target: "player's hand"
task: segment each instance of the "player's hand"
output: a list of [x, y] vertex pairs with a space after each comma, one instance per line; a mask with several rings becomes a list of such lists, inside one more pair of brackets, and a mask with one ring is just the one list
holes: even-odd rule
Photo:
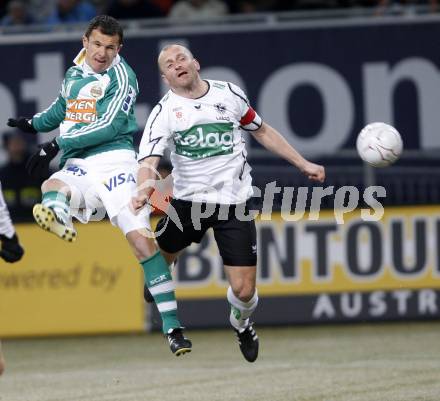
[[7, 263], [13, 263], [19, 261], [22, 257], [24, 253], [24, 250], [19, 243], [18, 238], [15, 233], [13, 237], [9, 238], [2, 234], [0, 234], [1, 248], [0, 253], [0, 257], [4, 259]]
[[324, 182], [325, 178], [325, 170], [323, 166], [308, 161], [307, 160], [305, 164], [302, 168], [301, 171], [311, 180], [316, 181], [321, 183]]
[[32, 126], [31, 119], [30, 119], [23, 117], [18, 117], [17, 119], [11, 118], [8, 119], [7, 125], [10, 127], [17, 128], [24, 132], [34, 134], [38, 133], [36, 129]]
[[26, 169], [28, 173], [31, 177], [38, 178], [46, 178], [49, 174], [49, 164], [52, 159], [56, 156], [59, 151], [59, 147], [55, 139], [50, 142], [47, 142], [39, 145], [39, 149], [30, 157], [26, 164]]
[[131, 207], [134, 214], [137, 214], [148, 202], [148, 196], [144, 194], [140, 195], [136, 195], [138, 196], [132, 198], [131, 203]]

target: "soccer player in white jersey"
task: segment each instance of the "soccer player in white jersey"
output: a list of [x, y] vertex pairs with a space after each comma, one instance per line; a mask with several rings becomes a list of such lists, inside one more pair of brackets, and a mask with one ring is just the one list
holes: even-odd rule
[[149, 229], [149, 212], [135, 216], [129, 211], [132, 194], [136, 189], [136, 178], [138, 166], [133, 145], [133, 136], [138, 128], [134, 113], [134, 106], [138, 92], [138, 86], [135, 73], [119, 53], [122, 46], [123, 32], [119, 23], [112, 17], [101, 15], [91, 21], [83, 37], [83, 48], [74, 61], [75, 65], [67, 70], [58, 98], [45, 110], [29, 119], [23, 117], [9, 119], [8, 125], [30, 133], [47, 132], [59, 127], [60, 135], [50, 142], [43, 144], [40, 150], [31, 157], [28, 163], [28, 171], [35, 176], [47, 173], [49, 162], [62, 150], [60, 170], [42, 184], [42, 202], [34, 206], [33, 215], [39, 226], [67, 241], [76, 240], [76, 231], [71, 220], [72, 215], [85, 224], [90, 220], [95, 209], [104, 207], [112, 224], [120, 228], [143, 268], [147, 287], [161, 285], [156, 302], [163, 321], [163, 332], [167, 336], [171, 350], [176, 356], [191, 351], [191, 342], [183, 336], [182, 329], [177, 316], [177, 305], [174, 293], [174, 285], [166, 261], [156, 249], [153, 239], [146, 235]]
[[258, 339], [249, 317], [257, 307], [258, 299], [256, 287], [256, 232], [254, 219], [243, 216], [252, 193], [250, 168], [246, 161], [246, 151], [242, 133], [250, 132], [257, 141], [269, 150], [285, 159], [298, 168], [311, 180], [323, 182], [325, 175], [324, 168], [305, 159], [273, 128], [263, 121], [250, 105], [244, 92], [232, 83], [201, 79], [199, 73], [200, 65], [187, 48], [179, 45], [169, 45], [160, 52], [158, 64], [162, 77], [170, 89], [152, 111], [147, 122], [139, 150], [138, 195], [133, 201], [134, 210], [140, 210], [148, 200], [153, 190], [150, 185], [154, 170], [167, 147], [171, 149], [172, 175], [174, 180], [173, 199], [170, 205], [177, 214], [178, 220], [170, 214], [159, 222], [156, 231], [157, 241], [164, 256], [169, 263], [173, 262], [181, 250], [194, 242], [200, 242], [207, 229], [212, 228], [230, 285], [227, 292], [227, 298], [231, 306], [230, 321], [237, 334], [240, 348], [246, 361], [254, 362], [258, 355]]
[[[0, 239], [1, 245], [0, 252], [0, 256], [5, 262], [12, 263], [19, 261], [23, 257], [24, 251], [20, 244], [9, 214], [6, 203], [3, 196], [0, 182]], [[5, 362], [2, 351], [0, 341], [0, 375], [2, 374], [5, 368]]]

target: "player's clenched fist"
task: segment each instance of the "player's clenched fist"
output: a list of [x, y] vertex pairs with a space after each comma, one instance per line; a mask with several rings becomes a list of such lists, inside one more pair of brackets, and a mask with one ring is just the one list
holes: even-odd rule
[[307, 161], [304, 166], [303, 165], [302, 172], [311, 180], [316, 181], [322, 183], [325, 179], [325, 170], [323, 166], [310, 162]]
[[131, 204], [132, 208], [135, 213], [139, 211], [141, 209], [146, 205], [148, 200], [148, 196], [146, 195], [137, 195], [137, 196], [132, 198]]

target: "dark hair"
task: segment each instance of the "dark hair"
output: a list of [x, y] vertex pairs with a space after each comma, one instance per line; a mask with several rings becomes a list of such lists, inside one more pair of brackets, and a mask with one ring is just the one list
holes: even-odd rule
[[118, 21], [114, 18], [110, 16], [106, 15], [98, 15], [91, 20], [86, 30], [85, 35], [88, 39], [93, 30], [98, 29], [105, 35], [111, 36], [118, 35], [119, 37], [119, 43], [122, 44], [123, 38], [123, 31], [121, 26]]
[[18, 138], [19, 138], [25, 142], [26, 144], [27, 142], [27, 137], [21, 132], [17, 130], [13, 131], [9, 131], [4, 133], [2, 137], [2, 144], [4, 149], [7, 150], [7, 148], [11, 139]]

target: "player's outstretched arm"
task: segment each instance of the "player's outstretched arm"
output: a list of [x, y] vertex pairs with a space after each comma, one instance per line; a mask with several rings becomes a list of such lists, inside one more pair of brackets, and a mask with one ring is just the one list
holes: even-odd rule
[[157, 171], [157, 167], [159, 163], [161, 156], [151, 156], [144, 159], [140, 161], [137, 179], [137, 196], [132, 198], [132, 207], [135, 212], [140, 210], [148, 201], [154, 189], [158, 172]]
[[295, 166], [310, 179], [319, 182], [323, 182], [325, 178], [325, 170], [323, 166], [310, 162], [304, 158], [301, 154], [292, 147], [279, 132], [265, 122], [263, 122], [261, 127], [256, 131], [252, 133], [255, 139], [268, 150], [284, 159]]

